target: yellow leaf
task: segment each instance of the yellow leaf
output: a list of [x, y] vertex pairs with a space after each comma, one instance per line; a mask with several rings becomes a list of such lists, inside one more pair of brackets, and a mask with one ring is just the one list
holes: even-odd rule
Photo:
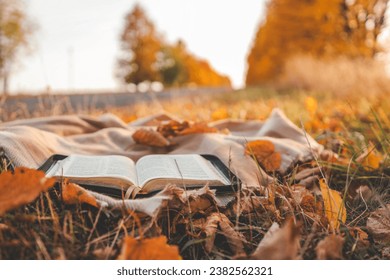
[[257, 161], [266, 171], [270, 172], [275, 171], [279, 169], [281, 165], [281, 160], [282, 160], [280, 152], [275, 152], [275, 148], [273, 143], [267, 140], [256, 140], [246, 143], [245, 154], [256, 156], [255, 157]]
[[339, 193], [335, 190], [330, 189], [323, 178], [320, 181], [320, 187], [322, 195], [324, 202], [325, 214], [329, 222], [331, 229], [336, 230], [338, 229], [340, 225], [341, 220], [344, 224], [346, 220], [346, 210], [342, 199]]
[[358, 162], [362, 164], [363, 168], [367, 170], [378, 169], [380, 166], [380, 164], [383, 159], [382, 155], [377, 151], [374, 145], [370, 143], [363, 154], [362, 154], [355, 160]]
[[228, 118], [229, 114], [228, 116], [228, 112], [226, 108], [227, 107], [220, 107], [220, 108], [216, 110], [213, 113], [212, 111], [211, 118], [214, 120], [219, 120]]
[[76, 184], [65, 181], [62, 185], [62, 198], [64, 203], [67, 204], [77, 204], [86, 203], [95, 207], [99, 207], [98, 202], [97, 202], [95, 197], [90, 194], [83, 188]]
[[316, 113], [318, 105], [318, 103], [316, 99], [313, 97], [309, 96], [305, 98], [304, 104], [306, 109], [310, 114], [312, 116]]
[[119, 260], [180, 260], [182, 259], [179, 253], [178, 247], [174, 245], [167, 244], [167, 239], [165, 236], [161, 236], [152, 238], [138, 239], [129, 236], [124, 239], [120, 255], [118, 257]]
[[31, 169], [23, 168], [16, 168], [14, 173], [7, 171], [0, 174], [0, 216], [7, 211], [28, 203], [34, 200], [42, 191], [46, 191], [54, 185], [55, 180], [51, 178], [46, 178], [44, 172]]

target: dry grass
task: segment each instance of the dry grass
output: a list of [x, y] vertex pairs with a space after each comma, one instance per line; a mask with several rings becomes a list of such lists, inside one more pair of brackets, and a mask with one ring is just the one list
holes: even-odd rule
[[[264, 193], [250, 191], [241, 193], [238, 203], [222, 211], [234, 225], [234, 229], [243, 236], [245, 254], [253, 252], [272, 222], [281, 222], [292, 215], [303, 223], [300, 256], [305, 259], [316, 258], [315, 247], [322, 238], [328, 234], [325, 226], [315, 222], [299, 205], [284, 204], [291, 199], [291, 187], [297, 170], [319, 165], [324, 168], [331, 187], [343, 193], [348, 215], [346, 223], [341, 226], [340, 233], [344, 238], [343, 257], [349, 259], [382, 259], [387, 245], [375, 243], [372, 239], [363, 244], [352, 233], [351, 228], [356, 227], [367, 233], [365, 226], [370, 212], [390, 202], [390, 168], [387, 152], [390, 148], [388, 135], [390, 131], [390, 104], [387, 97], [387, 88], [379, 82], [370, 81], [362, 87], [356, 82], [363, 78], [357, 74], [347, 81], [344, 87], [336, 87], [337, 75], [328, 74], [327, 79], [318, 78], [313, 69], [324, 67], [323, 72], [332, 71], [324, 66], [309, 60], [304, 65], [312, 70], [301, 76], [292, 63], [296, 76], [288, 76], [287, 81], [299, 82], [299, 86], [310, 90], [294, 89], [254, 88], [236, 91], [212, 97], [198, 96], [161, 102], [155, 101], [151, 104], [139, 104], [123, 108], [107, 108], [103, 110], [89, 109], [81, 113], [96, 115], [107, 112], [115, 114], [127, 122], [154, 113], [165, 111], [187, 120], [210, 121], [227, 118], [264, 120], [274, 107], [280, 107], [298, 126], [302, 126], [321, 143], [353, 165], [331, 163], [319, 161], [298, 164], [289, 174], [277, 177], [279, 183], [272, 187], [275, 193], [275, 200], [271, 206], [268, 200], [264, 201]], [[118, 255], [122, 237], [127, 234], [138, 234], [133, 217], [121, 212], [106, 213], [87, 206], [63, 206], [58, 188], [41, 195], [35, 202], [0, 217], [0, 259], [53, 259], [58, 258], [79, 259], [114, 258]], [[169, 211], [155, 220], [145, 235], [165, 234], [171, 244], [178, 244], [184, 259], [231, 259], [235, 253], [229, 246], [225, 235], [218, 233], [213, 251], [206, 253], [204, 245], [207, 239], [202, 233], [201, 226], [209, 212], [190, 213], [172, 207]], [[382, 157], [382, 162], [378, 168], [367, 169], [357, 159], [370, 142]], [[369, 198], [357, 193], [357, 187], [367, 185], [371, 191]], [[339, 60], [341, 72], [350, 71], [351, 65], [342, 66], [344, 62]], [[56, 114], [55, 110], [47, 110], [45, 114]], [[212, 205], [208, 211], [220, 211]], [[145, 219], [142, 224], [147, 225], [151, 220]]]

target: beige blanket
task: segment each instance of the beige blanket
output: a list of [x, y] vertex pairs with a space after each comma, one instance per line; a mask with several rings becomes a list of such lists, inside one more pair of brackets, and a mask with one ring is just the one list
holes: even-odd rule
[[264, 173], [262, 174], [252, 158], [244, 153], [245, 142], [257, 139], [265, 139], [274, 143], [276, 151], [280, 152], [282, 156], [282, 162], [279, 172], [284, 173], [293, 163], [312, 159], [313, 155], [321, 152], [323, 147], [289, 120], [280, 109], [274, 109], [266, 121], [247, 121], [225, 120], [214, 122], [209, 125], [220, 129], [226, 129], [230, 132], [226, 134], [213, 133], [193, 134], [177, 137], [173, 140], [177, 144], [172, 148], [156, 148], [138, 144], [132, 139], [132, 134], [141, 127], [154, 128], [162, 121], [176, 118], [164, 113], [143, 118], [127, 124], [110, 113], [97, 118], [82, 116], [58, 116], [16, 121], [0, 124], [0, 147], [15, 166], [25, 166], [31, 168], [38, 168], [49, 157], [53, 154], [85, 154], [94, 155], [117, 154], [124, 155], [136, 160], [145, 155], [155, 153], [187, 154], [188, 153], [213, 154], [219, 157], [241, 180], [244, 186], [258, 186], [266, 184], [271, 178]]

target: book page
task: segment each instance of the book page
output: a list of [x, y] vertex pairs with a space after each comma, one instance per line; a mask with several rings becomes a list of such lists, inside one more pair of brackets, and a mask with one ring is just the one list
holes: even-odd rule
[[143, 186], [147, 182], [154, 179], [164, 179], [162, 178], [171, 179], [196, 180], [203, 181], [220, 181], [224, 184], [229, 184], [214, 170], [215, 168], [205, 159], [199, 155], [152, 155], [143, 157], [137, 162], [136, 167], [140, 186]]
[[125, 180], [136, 185], [138, 184], [134, 161], [124, 156], [117, 156], [113, 155], [107, 156], [93, 156], [75, 155], [71, 155], [62, 161], [57, 162], [57, 167], [51, 168], [47, 174], [49, 176], [61, 176], [75, 178], [113, 178]]

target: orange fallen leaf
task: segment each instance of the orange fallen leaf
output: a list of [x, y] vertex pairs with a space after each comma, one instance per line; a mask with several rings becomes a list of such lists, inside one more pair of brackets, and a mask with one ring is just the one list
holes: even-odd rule
[[363, 153], [355, 160], [360, 163], [362, 163], [361, 164], [365, 170], [379, 169], [381, 162], [383, 159], [382, 155], [377, 151], [374, 145], [370, 143], [369, 145]]
[[28, 203], [32, 201], [42, 192], [47, 190], [53, 186], [55, 182], [55, 180], [51, 178], [46, 178], [44, 172], [26, 168], [16, 168], [14, 172], [6, 171], [0, 174], [0, 215], [4, 214], [7, 211]]
[[138, 239], [128, 236], [124, 240], [122, 247], [121, 252], [117, 259], [122, 260], [180, 260], [182, 259], [179, 253], [178, 247], [174, 245], [167, 244], [167, 239], [165, 236], [161, 236], [152, 238]]
[[62, 184], [62, 198], [64, 203], [67, 204], [77, 204], [86, 203], [95, 207], [99, 207], [99, 205], [95, 197], [88, 193], [85, 189], [78, 185], [73, 183], [70, 183], [66, 181], [65, 180]]
[[206, 122], [199, 122], [193, 124], [179, 132], [178, 135], [186, 135], [200, 133], [216, 133], [218, 130], [216, 128], [208, 126]]
[[304, 104], [305, 108], [310, 114], [312, 116], [316, 113], [318, 105], [318, 103], [316, 99], [313, 97], [309, 96], [305, 98]]
[[340, 225], [340, 221], [345, 223], [346, 219], [346, 211], [342, 197], [341, 198], [340, 193], [335, 190], [330, 189], [326, 183], [324, 179], [320, 179], [320, 185], [321, 193], [324, 201], [325, 215], [329, 222], [330, 226], [332, 230], [337, 230]]
[[315, 252], [316, 250], [317, 259], [322, 260], [330, 260], [343, 259], [342, 252], [344, 242], [344, 238], [338, 235], [336, 235], [332, 234], [332, 235], [327, 236], [322, 240], [320, 241], [316, 247]]
[[132, 136], [135, 142], [139, 144], [146, 145], [154, 147], [166, 147], [170, 145], [170, 142], [160, 133], [154, 130], [141, 128], [136, 131]]
[[283, 227], [279, 229], [279, 226], [276, 222], [272, 225], [259, 244], [257, 248], [250, 257], [250, 259], [279, 260], [288, 260], [297, 259], [298, 253], [300, 246], [299, 242], [300, 236], [300, 227], [294, 224], [293, 219], [289, 219]]
[[187, 121], [180, 122], [175, 120], [170, 120], [169, 122], [162, 124], [158, 126], [157, 131], [163, 135], [165, 137], [171, 137], [175, 136], [181, 131], [189, 127], [189, 122]]
[[245, 153], [254, 156], [259, 164], [267, 171], [270, 172], [278, 170], [280, 168], [282, 159], [280, 153], [275, 151], [275, 147], [273, 143], [267, 140], [257, 140], [246, 143]]

